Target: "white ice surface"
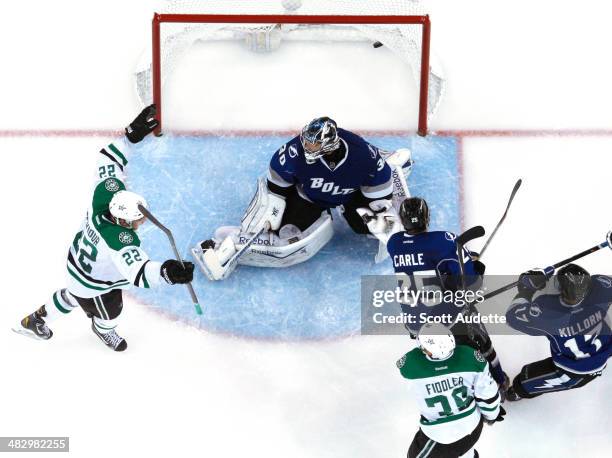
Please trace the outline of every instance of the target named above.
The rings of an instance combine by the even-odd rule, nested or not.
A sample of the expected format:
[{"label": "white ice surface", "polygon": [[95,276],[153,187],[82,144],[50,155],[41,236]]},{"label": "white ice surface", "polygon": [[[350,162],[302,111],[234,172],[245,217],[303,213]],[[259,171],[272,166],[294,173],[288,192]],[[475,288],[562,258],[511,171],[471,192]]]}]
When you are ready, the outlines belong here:
[{"label": "white ice surface", "polygon": [[[411,345],[402,337],[361,337],[329,342],[285,344],[263,343],[206,334],[172,322],[139,304],[127,303],[120,329],[131,347],[119,356],[100,346],[80,311],[53,326],[57,337],[45,344],[14,335],[8,328],[62,285],[64,255],[89,199],[93,154],[105,138],[1,138],[3,182],[1,236],[3,243],[1,274],[4,297],[0,311],[0,353],[2,357],[0,435],[70,435],[73,456],[198,456],[381,457],[404,456],[418,423],[413,401],[393,364]],[[610,61],[607,57],[611,34],[607,1],[539,2],[431,1],[434,45],[449,75],[449,90],[434,127],[441,129],[609,128],[611,119]],[[113,0],[102,3],[30,1],[4,5],[0,38],[3,45],[3,69],[0,75],[0,129],[118,129],[133,116],[135,104],[129,73],[149,35],[150,2]],[[491,270],[500,274],[549,263],[601,241],[612,223],[606,202],[611,194],[612,142],[609,137],[469,138],[463,141],[467,223],[483,223],[491,231],[514,180],[521,175],[525,180],[508,222],[487,254]],[[610,447],[610,373],[586,388],[509,406],[507,421],[485,431],[478,447],[483,457],[582,457],[608,454]],[[523,363],[546,356],[546,341],[496,337],[494,341],[508,372],[514,375]],[[279,103],[260,105],[262,115],[227,128],[279,128],[279,119],[289,127],[299,127],[309,115],[295,106],[279,114]],[[344,122],[362,128],[402,127],[405,111],[396,106],[387,119],[356,112]],[[610,252],[595,253],[583,263],[590,270],[609,274]],[[202,107],[189,122],[212,128],[219,112]],[[257,96],[259,86],[246,76],[230,89]],[[308,97],[301,74],[294,74],[296,97]],[[370,87],[346,97],[373,97]]]}]

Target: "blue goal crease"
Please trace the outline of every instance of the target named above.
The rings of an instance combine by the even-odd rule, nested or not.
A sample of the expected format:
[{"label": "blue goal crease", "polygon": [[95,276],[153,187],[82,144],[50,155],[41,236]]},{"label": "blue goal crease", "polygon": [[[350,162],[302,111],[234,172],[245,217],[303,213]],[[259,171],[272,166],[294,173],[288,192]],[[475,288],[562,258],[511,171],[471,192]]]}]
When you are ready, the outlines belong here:
[{"label": "blue goal crease", "polygon": [[[155,290],[133,289],[136,298],[210,331],[254,338],[286,340],[319,339],[357,334],[360,328],[360,284],[362,275],[389,274],[393,272],[389,260],[379,264],[373,263],[379,242],[352,233],[342,218],[334,218],[335,236],[320,252],[307,262],[285,269],[256,268],[240,266],[228,280],[213,283],[197,270],[193,284],[203,308],[203,314],[197,321],[193,306],[184,288],[165,286]],[[210,238],[218,226],[237,225],[255,190],[257,178],[265,174],[272,154],[290,138],[278,136],[242,137],[165,137],[146,140],[131,157],[128,167],[128,182],[130,189],[145,196],[152,212],[161,222],[172,230],[180,253],[187,259],[191,259],[190,248],[203,239]],[[432,230],[460,231],[460,178],[458,174],[456,137],[378,136],[367,140],[385,149],[391,150],[406,146],[412,149],[415,164],[408,181],[412,195],[424,197],[430,205]],[[150,223],[139,230],[144,248],[152,259],[163,261],[174,256],[164,234]]]}]

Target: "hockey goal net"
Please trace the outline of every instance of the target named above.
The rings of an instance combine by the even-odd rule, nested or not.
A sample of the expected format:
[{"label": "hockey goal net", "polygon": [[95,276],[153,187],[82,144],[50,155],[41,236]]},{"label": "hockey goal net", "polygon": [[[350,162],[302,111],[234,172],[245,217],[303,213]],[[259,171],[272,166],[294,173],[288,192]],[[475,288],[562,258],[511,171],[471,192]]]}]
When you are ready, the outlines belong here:
[{"label": "hockey goal net", "polygon": [[142,105],[157,103],[160,126],[157,133],[161,132],[163,109],[162,96],[164,84],[168,81],[183,55],[197,41],[229,41],[240,40],[254,52],[272,52],[288,41],[337,42],[368,41],[375,47],[385,46],[409,65],[419,94],[418,131],[420,135],[426,135],[428,121],[437,109],[444,91],[445,80],[439,67],[430,56],[430,21],[417,0],[185,0],[168,0],[160,13],[155,13],[152,25],[151,49],[144,53],[135,73],[136,89]]}]

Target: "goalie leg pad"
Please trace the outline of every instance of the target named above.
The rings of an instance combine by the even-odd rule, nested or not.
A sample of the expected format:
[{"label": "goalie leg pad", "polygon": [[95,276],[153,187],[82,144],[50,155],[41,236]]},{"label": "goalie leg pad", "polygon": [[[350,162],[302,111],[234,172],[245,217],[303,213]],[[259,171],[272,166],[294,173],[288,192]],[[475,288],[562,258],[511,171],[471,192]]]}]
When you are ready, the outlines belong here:
[{"label": "goalie leg pad", "polygon": [[242,219],[241,226],[242,232],[249,234],[253,234],[265,227],[266,223],[270,223],[270,229],[275,230],[279,230],[286,204],[285,199],[269,191],[267,187],[266,181],[262,176],[258,180],[257,190],[248,207]]},{"label": "goalie leg pad", "polygon": [[323,213],[319,219],[303,232],[288,239],[283,239],[276,236],[270,237],[266,235],[252,244],[246,252],[239,259],[238,264],[260,267],[287,267],[304,262],[316,254],[333,237],[333,226],[331,216],[327,213]]}]

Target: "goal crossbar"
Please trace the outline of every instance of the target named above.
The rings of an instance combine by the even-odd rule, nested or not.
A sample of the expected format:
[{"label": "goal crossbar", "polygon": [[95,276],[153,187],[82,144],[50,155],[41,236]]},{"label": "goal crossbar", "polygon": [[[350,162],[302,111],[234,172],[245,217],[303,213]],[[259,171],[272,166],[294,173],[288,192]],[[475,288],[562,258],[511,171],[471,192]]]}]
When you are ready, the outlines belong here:
[{"label": "goal crossbar", "polygon": [[306,15],[248,15],[226,14],[165,14],[155,13],[152,22],[152,71],[153,101],[157,107],[157,117],[159,124],[155,131],[155,135],[161,135],[162,123],[161,56],[161,49],[160,36],[162,23],[218,23],[267,24],[386,24],[422,25],[421,58],[419,98],[419,116],[417,133],[422,136],[427,135],[427,104],[428,100],[431,23],[428,15]]}]

